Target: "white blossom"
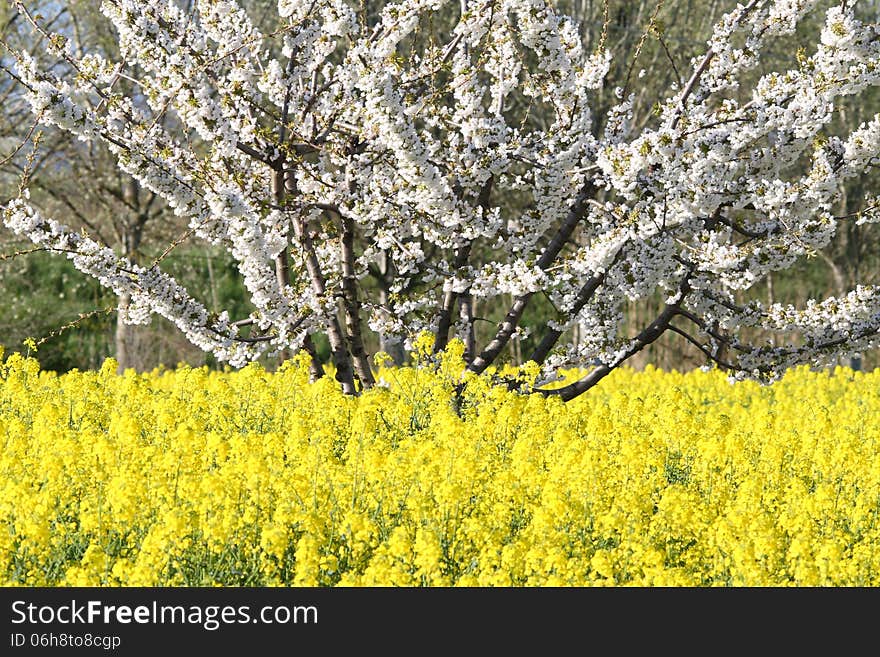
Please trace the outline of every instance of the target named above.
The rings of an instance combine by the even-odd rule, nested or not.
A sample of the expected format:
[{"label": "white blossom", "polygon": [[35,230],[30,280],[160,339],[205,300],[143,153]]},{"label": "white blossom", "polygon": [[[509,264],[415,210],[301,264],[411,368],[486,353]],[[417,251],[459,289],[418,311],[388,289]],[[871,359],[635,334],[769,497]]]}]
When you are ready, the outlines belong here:
[{"label": "white blossom", "polygon": [[[819,363],[874,347],[880,330],[880,294],[869,286],[798,308],[743,300],[765,276],[815,254],[831,241],[841,220],[832,213],[844,182],[862,177],[880,162],[880,114],[869,115],[855,131],[838,134],[834,119],[844,99],[867,93],[880,83],[880,30],[859,20],[845,2],[824,12],[821,36],[790,69],[776,69],[764,56],[770,40],[795,34],[803,17],[820,11],[817,0],[752,0],[738,4],[720,19],[679,85],[657,100],[656,116],[643,125],[632,121],[636,94],[615,88],[616,100],[595,134],[595,94],[606,84],[612,53],[585,49],[577,25],[543,0],[468,0],[464,13],[447,0],[406,0],[388,3],[365,25],[345,0],[278,0],[278,32],[263,35],[236,1],[197,2],[191,15],[172,1],[113,0],[101,4],[118,34],[121,58],[111,62],[94,53],[78,55],[60,39],[48,53],[15,53],[16,68],[35,116],[88,142],[103,142],[117,158],[120,169],[160,196],[200,239],[225,247],[234,258],[253,307],[254,341],[239,335],[235,318],[212,315],[163,272],[121,261],[107,248],[38,213],[23,194],[4,208],[5,226],[43,247],[66,252],[76,266],[115,291],[133,295],[127,321],[140,322],[157,312],[171,320],[197,345],[236,365],[277,349],[299,348],[310,333],[337,331],[337,352],[343,353],[359,339],[339,315],[383,335],[411,342],[421,329],[469,336],[475,320],[456,310],[462,300],[510,309],[503,320],[490,320],[491,345],[532,336],[559,338],[541,359],[545,378],[564,365],[616,367],[670,327],[673,315],[710,356],[725,347],[739,375],[770,378],[796,362]],[[662,313],[638,330],[625,329],[625,304],[651,297],[666,301]],[[522,310],[537,293],[547,298],[555,314],[539,328],[521,325]],[[785,334],[785,345],[748,344],[741,329]],[[863,201],[852,217],[858,224],[879,221],[876,196]],[[442,15],[455,16],[439,38],[423,39],[422,26]],[[144,102],[114,90],[111,81],[124,73]],[[563,334],[576,325],[581,338],[575,346]],[[276,267],[286,253],[288,281]]]}]

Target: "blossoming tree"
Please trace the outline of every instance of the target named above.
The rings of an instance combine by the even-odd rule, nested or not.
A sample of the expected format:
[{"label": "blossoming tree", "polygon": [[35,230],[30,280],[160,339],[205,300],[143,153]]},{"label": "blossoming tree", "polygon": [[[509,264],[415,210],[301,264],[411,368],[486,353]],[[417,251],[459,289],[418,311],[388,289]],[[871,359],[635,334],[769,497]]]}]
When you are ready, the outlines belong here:
[{"label": "blossoming tree", "polygon": [[[27,185],[4,207],[4,225],[43,247],[66,254],[77,267],[130,300],[125,321],[140,323],[156,312],[174,322],[193,343],[237,367],[267,352],[313,350],[312,335],[326,334],[337,379],[348,394],[375,384],[364,336],[368,330],[407,339],[429,330],[439,351],[456,335],[464,342],[468,370],[482,374],[522,332],[522,314],[536,295],[544,295],[554,307],[531,357],[550,376],[569,364],[587,367],[584,379],[543,392],[573,399],[668,331],[699,347],[707,358],[741,376],[770,378],[796,363],[822,363],[878,345],[880,289],[866,286],[800,307],[741,300],[767,273],[786,269],[826,246],[841,222],[877,220],[878,203],[868,198],[844,217],[831,211],[846,180],[870,176],[880,153],[880,114],[869,112],[860,127],[833,135],[832,119],[841,100],[880,84],[880,30],[857,19],[849,2],[832,5],[811,0],[755,0],[734,6],[714,28],[702,56],[693,60],[684,84],[657,100],[653,122],[635,130],[628,89],[595,130],[590,98],[602,87],[610,61],[604,43],[582,44],[576,24],[540,0],[402,0],[370,14],[343,0],[279,0],[277,30],[261,34],[232,0],[201,0],[188,12],[172,1],[105,0],[101,6],[119,33],[120,60],[76,54],[19,1],[14,3],[65,66],[61,69],[19,52],[16,71],[38,119],[111,148],[121,168],[188,220],[192,234],[233,253],[254,308],[249,318],[212,314],[160,268],[121,260],[107,246],[42,214],[28,200]],[[821,40],[799,54],[796,66],[754,76],[769,42],[792,33],[808,12],[825,12]],[[667,300],[655,318],[633,334],[621,331],[624,303],[659,293]],[[513,300],[484,345],[477,341],[475,304]],[[387,279],[384,297],[365,282],[380,262]],[[753,340],[763,331],[790,337],[783,345]],[[567,345],[563,336],[578,323],[582,340]],[[138,97],[115,90],[123,78]]]}]

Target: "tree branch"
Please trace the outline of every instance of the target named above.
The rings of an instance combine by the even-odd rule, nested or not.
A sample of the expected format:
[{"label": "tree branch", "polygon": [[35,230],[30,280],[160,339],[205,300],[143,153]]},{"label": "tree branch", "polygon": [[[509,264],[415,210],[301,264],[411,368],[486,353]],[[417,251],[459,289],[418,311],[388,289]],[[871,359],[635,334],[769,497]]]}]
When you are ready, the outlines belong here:
[{"label": "tree branch", "polygon": [[581,379],[564,387],[553,389],[538,388],[532,390],[547,397],[552,396],[558,396],[564,401],[569,401],[582,394],[594,386],[623,362],[657,340],[669,327],[671,319],[678,313],[678,304],[668,304],[657,318],[637,335],[629,349],[611,364],[600,363],[587,375]]},{"label": "tree branch", "polygon": [[[509,341],[517,327],[523,313],[534,293],[529,292],[515,298],[514,302],[500,325],[493,339],[475,359],[468,365],[468,369],[479,374],[483,372],[497,357]],[[585,184],[579,193],[557,232],[542,254],[537,263],[538,268],[546,271],[554,261],[571,236],[578,223],[583,219],[587,202],[597,191],[591,180]]]}]

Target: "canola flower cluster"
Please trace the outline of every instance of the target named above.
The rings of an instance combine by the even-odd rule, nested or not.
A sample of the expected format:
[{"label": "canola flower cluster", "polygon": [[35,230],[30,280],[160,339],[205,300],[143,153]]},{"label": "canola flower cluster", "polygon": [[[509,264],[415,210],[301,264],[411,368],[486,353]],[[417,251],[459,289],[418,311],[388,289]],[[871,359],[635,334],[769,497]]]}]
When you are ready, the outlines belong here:
[{"label": "canola flower cluster", "polygon": [[357,397],[343,395],[331,376],[310,384],[307,363],[297,358],[273,373],[255,365],[226,373],[191,367],[118,375],[112,359],[100,371],[42,372],[37,361],[13,353],[0,366],[0,581],[5,586],[182,586],[186,585],[409,586],[875,586],[880,584],[880,423],[880,373],[794,369],[772,386],[730,381],[720,372],[615,371],[606,383],[571,402],[515,393],[483,376],[467,375],[464,391],[454,389],[464,369],[457,342],[431,367],[376,368],[382,384]]}]

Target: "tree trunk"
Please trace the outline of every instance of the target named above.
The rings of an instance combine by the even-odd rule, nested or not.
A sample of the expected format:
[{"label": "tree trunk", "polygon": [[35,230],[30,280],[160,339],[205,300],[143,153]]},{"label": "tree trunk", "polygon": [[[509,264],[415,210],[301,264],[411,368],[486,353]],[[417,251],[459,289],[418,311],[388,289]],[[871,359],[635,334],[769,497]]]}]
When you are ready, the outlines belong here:
[{"label": "tree trunk", "polygon": [[[310,359],[309,365],[310,377],[310,381],[314,382],[320,379],[324,374],[314,343],[310,335],[306,335],[303,341],[302,349],[309,355]],[[275,265],[277,279],[279,284],[279,288],[283,289],[289,282],[289,261],[286,247],[276,258]],[[285,348],[278,352],[278,361],[279,365],[290,358],[291,354],[289,350]]]},{"label": "tree trunk", "polygon": [[476,355],[476,337],[474,319],[474,300],[471,292],[465,292],[460,297],[460,317],[465,327],[465,335],[464,340],[465,348],[463,356],[466,363],[470,363]]},{"label": "tree trunk", "polygon": [[120,375],[127,369],[132,368],[136,368],[135,359],[137,336],[135,332],[135,327],[124,323],[122,319],[130,304],[131,300],[130,294],[124,293],[117,298],[118,308],[114,339],[115,341],[115,355],[118,365],[117,371]]},{"label": "tree trunk", "polygon": [[375,383],[363,341],[361,329],[360,304],[357,292],[357,279],[355,267],[354,242],[354,222],[350,217],[339,213],[342,229],[341,243],[342,271],[342,286],[344,313],[348,340],[356,372],[364,388],[371,388]]},{"label": "tree trunk", "polygon": [[[383,250],[379,259],[377,280],[379,289],[378,298],[382,314],[386,317],[390,317],[390,287],[394,277],[394,267],[386,251]],[[395,366],[402,366],[406,360],[406,356],[403,341],[400,337],[387,334],[383,331],[379,335],[379,349],[390,356]]]},{"label": "tree trunk", "polygon": [[[331,359],[336,369],[335,379],[342,385],[343,393],[351,395],[357,394],[351,356],[349,352],[341,326],[336,315],[327,318],[326,329],[331,351]],[[294,223],[304,252],[306,266],[315,295],[322,298],[326,292],[325,279],[320,264],[309,227],[303,224],[298,218]]]},{"label": "tree trunk", "polygon": [[[280,290],[284,290],[285,286],[289,285],[289,265],[288,261],[287,246],[275,257],[275,267],[276,279]],[[283,348],[278,351],[277,357],[279,365],[290,358],[291,354],[289,348]]]}]

